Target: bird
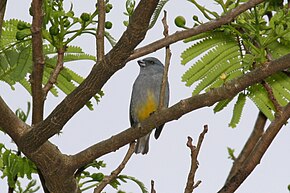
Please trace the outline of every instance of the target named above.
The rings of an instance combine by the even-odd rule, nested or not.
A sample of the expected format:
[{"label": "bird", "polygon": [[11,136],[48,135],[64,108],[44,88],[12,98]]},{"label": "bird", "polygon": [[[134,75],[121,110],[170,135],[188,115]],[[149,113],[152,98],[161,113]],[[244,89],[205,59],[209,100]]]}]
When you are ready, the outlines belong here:
[{"label": "bird", "polygon": [[[137,61],[140,67],[139,74],[133,84],[133,87],[131,97],[129,114],[131,127],[138,125],[139,123],[147,118],[157,110],[159,103],[160,94],[163,76],[164,70],[164,66],[157,58],[153,57],[148,57]],[[151,132],[146,135],[138,139],[135,148],[135,154],[143,153],[141,154],[147,154],[149,150],[149,140]],[[166,82],[164,100],[163,107],[168,107],[169,101],[169,84],[167,80]],[[164,126],[164,124],[157,127],[154,135],[155,139],[158,139]]]}]

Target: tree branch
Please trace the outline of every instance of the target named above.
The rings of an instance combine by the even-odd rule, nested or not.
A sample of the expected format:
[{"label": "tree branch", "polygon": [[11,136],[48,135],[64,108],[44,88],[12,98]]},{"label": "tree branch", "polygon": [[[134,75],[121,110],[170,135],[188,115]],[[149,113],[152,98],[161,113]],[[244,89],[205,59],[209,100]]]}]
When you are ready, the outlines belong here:
[{"label": "tree branch", "polygon": [[64,54],[65,50],[64,48],[60,48],[59,50],[58,48],[58,53],[56,66],[51,74],[49,79],[47,83],[44,87],[43,89],[44,97],[46,97],[49,91],[57,81],[57,79],[60,73],[63,68],[64,60]]},{"label": "tree branch", "polygon": [[262,136],[249,156],[245,161],[241,168],[239,169],[233,177],[228,180],[218,193],[230,193],[234,192],[249,175],[260,162],[264,154],[282,127],[287,121],[290,117],[290,103],[288,103],[288,105],[283,108],[281,112],[282,113],[276,113],[276,117],[275,118],[269,126],[266,131]]},{"label": "tree branch", "polygon": [[[168,72],[170,63],[171,53],[169,46],[168,44],[165,49],[165,64],[164,71],[162,79],[161,87],[160,92],[160,97],[158,109],[162,109],[164,105],[165,91],[167,85],[168,79]],[[163,26],[164,26],[164,30],[163,33],[165,37],[168,37],[168,30],[169,28],[167,22],[167,13],[168,12],[164,11],[164,16],[162,20]]]},{"label": "tree branch", "polygon": [[156,193],[156,191],[154,187],[154,182],[155,181],[151,180],[151,191],[149,192],[154,193]]},{"label": "tree branch", "polygon": [[105,187],[107,185],[119,175],[124,168],[134,152],[135,147],[135,143],[131,143],[127,152],[123,160],[119,166],[113,171],[112,171],[110,176],[106,176],[96,188],[95,187],[94,193],[101,193],[101,192]]},{"label": "tree branch", "polygon": [[202,181],[198,181],[195,185],[194,180],[195,174],[198,168],[198,162],[197,158],[200,151],[201,146],[204,139],[204,137],[208,130],[208,126],[206,125],[205,124],[203,132],[199,135],[197,147],[196,147],[192,144],[192,140],[193,141],[191,137],[188,137],[187,146],[190,149],[191,153],[191,166],[187,181],[186,187],[184,192],[187,193],[192,193],[195,187],[196,188],[201,182]]},{"label": "tree branch", "polygon": [[97,6],[98,12],[98,23],[96,36],[97,54],[97,61],[99,62],[103,59],[104,55],[104,37],[105,19],[105,4],[104,0],[98,0]]},{"label": "tree branch", "polygon": [[21,139],[21,134],[25,132],[29,127],[28,125],[27,125],[16,116],[15,114],[8,106],[2,98],[0,95],[0,127],[15,141],[19,141],[20,137]]},{"label": "tree branch", "polygon": [[279,103],[274,95],[273,91],[271,87],[266,81],[262,81],[262,85],[265,89],[267,93],[269,98],[273,104],[276,112],[279,112],[277,113],[281,112],[282,108],[282,107]]},{"label": "tree branch", "polygon": [[33,17],[31,30],[32,34],[32,48],[33,68],[31,77],[32,101],[32,124],[36,124],[42,121],[43,119],[44,97],[43,91],[42,88],[42,84],[44,65],[43,47],[42,34],[42,18],[43,20],[42,4],[43,4],[42,0],[33,0],[32,3],[32,7]]},{"label": "tree branch", "polygon": [[239,15],[250,8],[251,8],[260,3],[264,2],[264,0],[249,0],[249,1],[239,6],[226,14],[215,20],[210,21],[195,27],[185,30],[176,32],[173,34],[168,36],[142,47],[135,50],[134,51],[128,59],[127,61],[129,61],[135,59],[153,52],[167,46],[182,40],[189,37],[205,32],[212,30],[221,26],[225,24],[229,23],[233,20]]},{"label": "tree branch", "polygon": [[264,131],[264,129],[267,119],[267,117],[260,111],[257,117],[257,119],[252,132],[246,143],[243,148],[241,152],[234,162],[230,172],[227,178],[226,182],[234,176],[239,169],[241,169],[241,168],[243,164],[254,148],[262,135]]},{"label": "tree branch", "polygon": [[177,120],[178,119],[185,114],[192,111],[206,106],[210,106],[221,100],[232,98],[237,94],[249,86],[259,82],[271,75],[277,72],[290,67],[290,54],[289,54],[265,64],[258,68],[240,77],[226,83],[221,87],[213,89],[206,93],[193,96],[182,100],[169,108],[163,109],[153,114],[148,118],[141,122],[141,127],[135,128],[130,128],[108,139],[102,141],[98,143],[71,157],[73,163],[75,168],[76,169],[89,163],[97,158],[110,152],[115,151],[119,148],[131,142],[140,137],[144,136],[157,126],[173,120]]}]

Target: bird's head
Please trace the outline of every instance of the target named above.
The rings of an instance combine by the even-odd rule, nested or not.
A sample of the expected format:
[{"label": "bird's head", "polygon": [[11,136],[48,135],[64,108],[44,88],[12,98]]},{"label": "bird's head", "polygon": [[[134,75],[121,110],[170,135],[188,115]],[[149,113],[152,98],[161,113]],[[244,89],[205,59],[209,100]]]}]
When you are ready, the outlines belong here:
[{"label": "bird's head", "polygon": [[156,58],[154,57],[148,57],[137,61],[140,67],[141,72],[142,71],[163,72],[164,68],[163,64]]}]

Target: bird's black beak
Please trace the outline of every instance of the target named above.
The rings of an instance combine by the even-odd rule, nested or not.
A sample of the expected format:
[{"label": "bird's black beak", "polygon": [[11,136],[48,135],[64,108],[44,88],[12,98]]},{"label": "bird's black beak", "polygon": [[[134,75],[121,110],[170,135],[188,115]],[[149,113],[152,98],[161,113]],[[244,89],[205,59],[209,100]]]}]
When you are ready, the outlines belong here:
[{"label": "bird's black beak", "polygon": [[144,61],[142,60],[138,60],[137,62],[140,67],[145,67],[146,65]]}]

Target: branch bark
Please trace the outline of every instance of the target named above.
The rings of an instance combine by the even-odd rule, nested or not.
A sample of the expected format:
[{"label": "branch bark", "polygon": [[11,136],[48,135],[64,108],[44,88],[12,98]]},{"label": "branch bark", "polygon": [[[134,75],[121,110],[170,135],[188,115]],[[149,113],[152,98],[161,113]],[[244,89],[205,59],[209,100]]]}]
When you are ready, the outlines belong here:
[{"label": "branch bark", "polygon": [[218,193],[230,193],[235,192],[235,191],[241,184],[251,173],[254,169],[260,162],[263,156],[275,137],[290,117],[290,103],[288,103],[288,105],[283,108],[281,112],[282,113],[276,113],[276,116],[274,120],[269,126],[266,131],[260,139],[251,153],[242,166],[236,173],[233,177],[228,180]]},{"label": "branch bark", "polygon": [[271,75],[277,72],[290,67],[290,53],[278,59],[264,65],[246,74],[227,83],[223,86],[215,89],[213,89],[206,93],[198,95],[193,96],[186,99],[182,100],[174,105],[166,109],[162,109],[152,115],[141,123],[141,127],[135,128],[130,128],[108,139],[102,141],[98,143],[71,157],[72,161],[71,161],[76,169],[85,165],[89,163],[95,159],[110,152],[115,151],[119,148],[129,143],[134,141],[136,139],[145,135],[158,125],[161,125],[167,122],[178,119],[185,114],[192,111],[206,106],[210,106],[221,100],[228,99],[233,97],[240,92],[249,86],[259,82]]},{"label": "branch bark", "polygon": [[42,121],[43,119],[44,97],[42,86],[43,75],[44,65],[43,46],[42,35],[42,21],[43,17],[42,6],[43,3],[42,0],[33,0],[32,3],[32,7],[33,17],[31,30],[32,34],[32,48],[33,68],[31,76],[31,77],[32,101],[32,124],[36,124]]},{"label": "branch bark", "polygon": [[98,12],[98,23],[96,36],[97,54],[97,60],[98,62],[102,61],[102,60],[104,56],[104,37],[105,19],[105,4],[104,0],[98,0],[98,4],[97,2],[98,8],[97,6]]},{"label": "branch bark", "polygon": [[[171,53],[169,45],[165,47],[165,64],[164,71],[162,79],[161,87],[160,92],[160,97],[158,109],[162,109],[164,105],[165,91],[167,85],[168,79],[168,72],[170,63]],[[162,20],[162,21],[164,28],[164,29],[163,33],[165,37],[168,37],[169,27],[167,23],[167,13],[168,12],[164,11],[164,16]]]},{"label": "branch bark", "polygon": [[49,92],[49,91],[57,81],[57,79],[60,73],[63,68],[64,60],[64,56],[65,48],[59,48],[58,51],[57,61],[56,66],[51,74],[49,79],[47,83],[46,84],[43,89],[44,97],[46,97],[48,92]]},{"label": "branch bark", "polygon": [[204,137],[208,130],[208,126],[206,125],[205,124],[203,132],[199,135],[198,142],[197,146],[196,147],[192,144],[192,140],[193,141],[191,137],[188,137],[187,146],[190,149],[191,153],[191,166],[187,181],[185,191],[183,192],[188,193],[192,193],[194,189],[195,188],[202,182],[200,181],[199,181],[195,184],[194,180],[196,171],[197,171],[198,167],[198,162],[197,158],[200,151],[201,146],[204,139]]}]

